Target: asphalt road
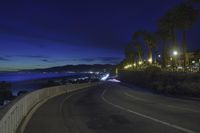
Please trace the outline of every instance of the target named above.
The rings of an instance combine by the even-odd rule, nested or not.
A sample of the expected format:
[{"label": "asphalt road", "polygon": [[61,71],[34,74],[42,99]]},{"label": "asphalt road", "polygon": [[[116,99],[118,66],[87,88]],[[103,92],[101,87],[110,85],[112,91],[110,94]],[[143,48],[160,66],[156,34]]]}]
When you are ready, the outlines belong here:
[{"label": "asphalt road", "polygon": [[124,87],[117,84],[111,83],[106,83],[97,86],[69,94],[65,94],[54,98],[50,100],[43,105],[36,111],[25,129],[25,133],[185,133],[200,133],[200,102],[173,98],[169,97],[161,96],[147,92],[138,91],[138,89]]}]

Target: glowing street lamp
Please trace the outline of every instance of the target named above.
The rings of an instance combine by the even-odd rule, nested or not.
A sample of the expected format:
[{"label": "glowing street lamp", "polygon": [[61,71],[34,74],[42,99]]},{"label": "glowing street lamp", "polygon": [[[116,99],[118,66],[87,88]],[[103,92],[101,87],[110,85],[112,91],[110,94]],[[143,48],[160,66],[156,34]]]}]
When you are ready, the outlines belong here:
[{"label": "glowing street lamp", "polygon": [[152,59],[150,57],[148,60],[149,63],[152,63]]},{"label": "glowing street lamp", "polygon": [[124,69],[127,69],[132,67],[132,64],[131,64],[124,66]]},{"label": "glowing street lamp", "polygon": [[141,65],[142,63],[142,61],[139,61],[138,64]]},{"label": "glowing street lamp", "polygon": [[174,50],[176,51],[173,51],[173,55],[176,56],[178,55],[178,51]]}]

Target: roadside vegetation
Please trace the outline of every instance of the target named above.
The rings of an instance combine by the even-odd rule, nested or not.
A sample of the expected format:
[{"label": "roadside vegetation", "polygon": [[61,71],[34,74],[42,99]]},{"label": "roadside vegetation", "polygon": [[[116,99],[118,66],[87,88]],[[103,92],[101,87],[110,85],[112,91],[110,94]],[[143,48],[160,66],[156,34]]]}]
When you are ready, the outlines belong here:
[{"label": "roadside vegetation", "polygon": [[188,44],[187,39],[187,33],[196,23],[198,19],[199,15],[199,10],[195,7],[200,4],[200,0],[186,0],[176,5],[170,9],[162,16],[157,20],[157,28],[154,32],[146,30],[141,30],[133,32],[132,38],[128,44],[126,45],[124,53],[125,53],[125,59],[118,65],[118,69],[133,69],[142,70],[149,66],[156,66],[162,68],[162,70],[171,71],[194,71],[193,69],[196,63],[200,64],[200,50],[193,51],[191,56],[190,52],[187,47]]},{"label": "roadside vegetation", "polygon": [[0,82],[0,105],[4,105],[5,100],[8,101],[12,100],[14,98],[10,89],[11,88],[11,84],[6,82]]},{"label": "roadside vegetation", "polygon": [[121,71],[119,75],[120,80],[124,82],[134,84],[138,86],[153,90],[154,91],[158,93],[173,95],[178,96],[179,96],[200,97],[200,84],[199,86],[200,80],[200,74],[196,73],[191,73],[171,72],[158,72],[152,71],[154,72],[146,71]]},{"label": "roadside vegetation", "polygon": [[152,89],[159,93],[178,95],[191,96],[200,97],[200,50],[195,50],[192,52],[189,51],[187,46],[189,43],[187,40],[187,34],[190,29],[194,26],[198,19],[199,15],[199,11],[196,7],[200,4],[200,0],[183,0],[182,2],[169,9],[166,13],[157,20],[157,28],[153,33],[147,30],[143,30],[135,31],[133,34],[129,44],[126,45],[124,53],[125,53],[125,59],[121,63],[117,65],[117,71],[119,71],[119,76],[120,80],[126,82],[135,84],[143,87]]}]

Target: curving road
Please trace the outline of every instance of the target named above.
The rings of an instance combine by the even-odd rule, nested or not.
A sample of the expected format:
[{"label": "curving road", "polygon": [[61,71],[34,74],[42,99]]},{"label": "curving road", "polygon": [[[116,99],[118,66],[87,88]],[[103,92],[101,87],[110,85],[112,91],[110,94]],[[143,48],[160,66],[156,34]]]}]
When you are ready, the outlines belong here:
[{"label": "curving road", "polygon": [[25,133],[200,133],[200,103],[196,101],[182,100],[158,95],[147,92],[138,91],[138,89],[130,88],[117,84],[113,83],[105,83],[100,85],[90,88],[68,94],[61,95],[50,100],[43,105],[36,111],[25,129]]}]

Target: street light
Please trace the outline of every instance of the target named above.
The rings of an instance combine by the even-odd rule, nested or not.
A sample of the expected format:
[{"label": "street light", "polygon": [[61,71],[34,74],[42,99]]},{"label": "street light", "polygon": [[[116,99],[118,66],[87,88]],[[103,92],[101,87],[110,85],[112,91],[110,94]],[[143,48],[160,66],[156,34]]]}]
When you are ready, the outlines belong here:
[{"label": "street light", "polygon": [[142,63],[142,61],[139,61],[139,65],[143,64]]},{"label": "street light", "polygon": [[173,71],[177,70],[176,69],[177,63],[177,59],[178,51],[174,50],[173,52],[173,56],[175,57],[172,57],[172,61]]},{"label": "street light", "polygon": [[150,57],[148,60],[149,63],[152,63],[152,59]]},{"label": "street light", "polygon": [[176,51],[173,51],[173,55],[176,56],[178,55],[178,51],[174,50]]}]

